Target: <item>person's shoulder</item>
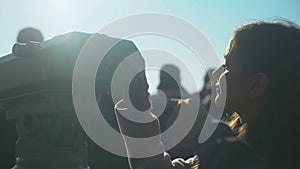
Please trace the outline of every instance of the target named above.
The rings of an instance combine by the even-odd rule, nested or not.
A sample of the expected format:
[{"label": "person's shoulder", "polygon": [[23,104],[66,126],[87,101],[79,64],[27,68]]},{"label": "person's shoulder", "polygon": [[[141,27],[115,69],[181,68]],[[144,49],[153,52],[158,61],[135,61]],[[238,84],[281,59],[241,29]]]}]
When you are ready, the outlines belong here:
[{"label": "person's shoulder", "polygon": [[259,168],[266,169],[268,168],[265,161],[260,157],[257,154],[248,143],[236,137],[229,127],[224,124],[220,123],[211,138],[204,143],[199,145],[199,147],[197,150],[197,155],[198,153],[201,168],[218,169],[250,169]]}]

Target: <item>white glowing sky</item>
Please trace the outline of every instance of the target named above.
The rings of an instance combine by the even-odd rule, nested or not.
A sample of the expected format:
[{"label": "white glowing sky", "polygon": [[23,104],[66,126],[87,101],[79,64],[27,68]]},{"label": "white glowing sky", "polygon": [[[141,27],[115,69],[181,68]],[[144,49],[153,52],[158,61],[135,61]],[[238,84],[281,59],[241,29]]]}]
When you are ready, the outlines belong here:
[{"label": "white glowing sky", "polygon": [[[180,17],[191,23],[204,33],[214,46],[221,60],[231,34],[236,27],[251,20],[270,20],[276,18],[284,18],[300,25],[300,1],[296,0],[276,0],[264,1],[258,0],[237,2],[234,0],[230,0],[221,2],[217,1],[185,0],[168,0],[164,1],[158,0],[145,1],[139,0],[132,0],[130,1],[120,0],[20,0],[0,0],[0,20],[1,24],[0,39],[0,56],[10,53],[12,46],[16,40],[16,36],[19,30],[25,27],[32,26],[41,30],[46,40],[60,34],[75,31],[80,31],[92,33],[98,31],[105,25],[113,21],[126,16],[138,13],[149,12],[160,12]],[[204,71],[203,65],[194,62],[189,55],[193,55],[188,50],[178,44],[167,39],[156,37],[146,36],[132,39],[140,49],[151,48],[159,48],[163,50],[171,50],[191,68],[196,79],[198,88],[201,88]],[[158,71],[151,70],[148,74],[148,78],[150,82],[150,91],[154,91],[158,83]],[[193,92],[197,89],[191,89],[189,85],[190,79],[185,79],[185,72],[181,72],[183,85],[191,92]],[[169,60],[156,60],[162,65],[169,62]]]}]

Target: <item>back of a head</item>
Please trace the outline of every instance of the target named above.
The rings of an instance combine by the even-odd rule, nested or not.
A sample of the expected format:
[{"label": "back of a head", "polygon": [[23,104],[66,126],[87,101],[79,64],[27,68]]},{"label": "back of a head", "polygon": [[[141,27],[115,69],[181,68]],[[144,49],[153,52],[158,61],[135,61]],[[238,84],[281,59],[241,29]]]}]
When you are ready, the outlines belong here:
[{"label": "back of a head", "polygon": [[178,88],[180,85],[180,72],[179,68],[174,65],[169,64],[165,64],[161,69],[160,74],[160,83],[158,87],[158,89]]},{"label": "back of a head", "polygon": [[17,42],[22,43],[26,43],[31,41],[38,42],[42,42],[44,40],[43,37],[42,33],[37,29],[32,27],[28,27],[26,28],[25,28],[19,31],[17,38]]},{"label": "back of a head", "polygon": [[[299,66],[300,60],[300,30],[298,26],[292,23],[283,21],[278,21],[276,22],[257,22],[245,25],[241,27],[234,33],[233,38],[237,47],[238,54],[243,66],[243,72],[245,75],[249,75],[257,73],[263,73],[267,75],[269,81],[267,89],[263,97],[263,107],[264,113],[261,118],[262,127],[260,130],[264,138],[263,143],[267,148],[269,157],[274,160],[289,160],[295,162],[299,161],[298,157],[299,151],[299,146],[297,146],[300,141],[298,135],[300,126],[297,124],[299,117],[298,101],[300,96],[300,89],[298,85],[300,82]],[[251,131],[254,133],[258,131]]]}]

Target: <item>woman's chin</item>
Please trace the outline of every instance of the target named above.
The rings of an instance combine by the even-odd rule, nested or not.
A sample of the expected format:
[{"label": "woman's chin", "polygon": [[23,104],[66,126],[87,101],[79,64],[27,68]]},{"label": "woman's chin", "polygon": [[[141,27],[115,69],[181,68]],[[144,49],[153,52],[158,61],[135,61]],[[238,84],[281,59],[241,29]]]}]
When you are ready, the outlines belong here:
[{"label": "woman's chin", "polygon": [[215,103],[218,108],[224,108],[225,107],[226,97],[223,96],[218,93],[217,92],[215,99],[214,98]]}]

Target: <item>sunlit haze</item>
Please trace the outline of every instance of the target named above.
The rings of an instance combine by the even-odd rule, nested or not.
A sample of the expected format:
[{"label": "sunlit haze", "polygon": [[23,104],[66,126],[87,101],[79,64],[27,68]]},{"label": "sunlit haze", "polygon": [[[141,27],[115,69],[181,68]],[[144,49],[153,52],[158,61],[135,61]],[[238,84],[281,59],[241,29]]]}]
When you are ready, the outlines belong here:
[{"label": "sunlit haze", "polygon": [[[97,32],[104,26],[118,19],[134,14],[148,12],[156,12],[173,15],[183,19],[192,24],[206,36],[214,47],[221,61],[229,39],[233,30],[242,24],[256,20],[262,20],[285,19],[300,24],[300,1],[296,0],[291,0],[279,1],[275,0],[265,1],[258,0],[248,1],[238,1],[233,0],[223,1],[209,1],[191,0],[187,1],[179,0],[170,0],[166,1],[156,0],[147,1],[133,0],[130,1],[112,0],[107,1],[101,0],[19,0],[0,0],[0,20],[1,24],[0,41],[0,56],[3,56],[11,52],[12,45],[16,42],[16,38],[19,30],[25,27],[31,26],[40,29],[46,40],[51,38],[57,35],[73,31],[79,31],[91,33]],[[189,84],[192,79],[188,79],[186,75],[187,71],[181,72],[183,86],[191,93],[195,92],[201,89],[205,72],[204,66],[199,60],[195,60],[194,54],[187,48],[183,45],[171,39],[153,35],[146,35],[132,38],[140,50],[150,49],[152,48],[167,51],[174,55],[183,62],[184,65],[177,65],[183,70],[185,64],[192,72],[197,84],[197,89],[192,88]],[[149,69],[147,74],[150,85],[150,90],[153,94],[158,84],[158,70]],[[177,64],[173,61],[167,59],[156,59],[160,66],[169,63]],[[220,64],[217,62],[215,68]]]}]

